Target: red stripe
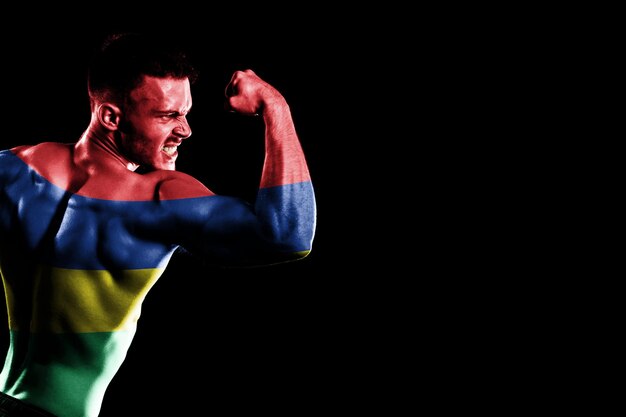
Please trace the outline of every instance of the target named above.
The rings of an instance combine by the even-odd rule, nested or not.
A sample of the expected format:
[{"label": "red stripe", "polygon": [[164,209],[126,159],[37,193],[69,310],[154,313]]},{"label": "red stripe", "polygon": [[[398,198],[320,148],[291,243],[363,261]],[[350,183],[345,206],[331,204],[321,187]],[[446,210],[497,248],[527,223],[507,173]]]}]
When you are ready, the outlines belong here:
[{"label": "red stripe", "polygon": [[125,169],[109,170],[102,174],[95,173],[89,174],[74,164],[72,158],[72,144],[43,143],[35,146],[25,146],[12,149],[15,155],[53,185],[81,196],[98,199],[124,201],[152,201],[156,198],[161,200],[204,197],[215,195],[201,183],[189,175],[176,171],[157,171],[141,175]]}]

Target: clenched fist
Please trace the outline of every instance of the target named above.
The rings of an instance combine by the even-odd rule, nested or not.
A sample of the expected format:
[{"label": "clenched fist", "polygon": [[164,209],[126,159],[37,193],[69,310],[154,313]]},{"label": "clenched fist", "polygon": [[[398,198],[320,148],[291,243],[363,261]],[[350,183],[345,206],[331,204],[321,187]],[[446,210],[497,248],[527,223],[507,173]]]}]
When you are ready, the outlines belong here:
[{"label": "clenched fist", "polygon": [[284,103],[284,98],[276,89],[264,81],[249,69],[242,71],[235,71],[225,90],[226,100],[226,109],[232,111],[247,115],[258,115],[263,113],[264,108],[275,103]]}]

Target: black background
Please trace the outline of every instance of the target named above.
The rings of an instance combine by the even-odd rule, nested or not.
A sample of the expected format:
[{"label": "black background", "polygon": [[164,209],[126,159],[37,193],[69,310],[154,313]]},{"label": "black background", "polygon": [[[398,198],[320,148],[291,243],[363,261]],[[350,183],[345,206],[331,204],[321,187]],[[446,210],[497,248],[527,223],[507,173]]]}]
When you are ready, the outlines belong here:
[{"label": "black background", "polygon": [[[357,180],[358,173],[348,170],[341,151],[353,145],[357,138],[340,134],[356,122],[340,109],[352,106],[341,93],[349,68],[351,37],[329,33],[331,22],[318,22],[315,33],[293,21],[277,19],[248,28],[231,15],[187,29],[174,19],[155,25],[108,24],[54,27],[25,27],[11,34],[2,54],[7,61],[3,94],[4,132],[0,138],[1,148],[44,141],[75,142],[89,124],[89,112],[86,85],[86,65],[92,49],[105,34],[113,30],[167,31],[183,41],[200,70],[200,79],[192,88],[194,104],[189,119],[194,134],[180,148],[177,169],[192,174],[217,193],[253,197],[263,157],[263,129],[262,120],[229,113],[223,110],[225,88],[234,70],[250,68],[282,92],[290,104],[295,124],[310,167],[318,205],[318,225],[311,255],[298,262],[252,270],[224,270],[208,267],[189,255],[177,254],[145,300],[136,337],[120,370],[106,392],[101,417],[188,415],[174,410],[182,404],[182,410],[227,410],[226,414],[258,412],[297,414],[303,411],[324,412],[345,397],[350,386],[361,377],[359,347],[345,343],[362,325],[363,316],[352,310],[350,299],[360,295],[354,250],[366,243],[353,236],[354,208],[345,203],[351,192],[345,184]],[[230,24],[210,29],[210,25],[223,18]],[[0,352],[6,350],[6,333],[1,334]],[[324,41],[318,34],[325,30]]]}]

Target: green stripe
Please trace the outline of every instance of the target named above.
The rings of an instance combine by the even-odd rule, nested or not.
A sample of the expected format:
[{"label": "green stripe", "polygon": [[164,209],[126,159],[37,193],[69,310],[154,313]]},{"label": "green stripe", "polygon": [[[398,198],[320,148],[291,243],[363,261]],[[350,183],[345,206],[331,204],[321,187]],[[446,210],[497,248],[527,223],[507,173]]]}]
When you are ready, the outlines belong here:
[{"label": "green stripe", "polygon": [[[25,357],[25,360],[9,364],[0,378],[0,389],[8,394],[43,408],[57,415],[67,417],[96,417],[99,413],[102,401],[107,387],[122,363],[134,336],[134,330],[128,331],[75,334],[33,334],[27,335],[12,331],[11,340],[20,343],[12,343],[9,348],[9,356],[16,359]],[[28,353],[23,352],[27,347]],[[27,344],[25,338],[29,338]]]}]

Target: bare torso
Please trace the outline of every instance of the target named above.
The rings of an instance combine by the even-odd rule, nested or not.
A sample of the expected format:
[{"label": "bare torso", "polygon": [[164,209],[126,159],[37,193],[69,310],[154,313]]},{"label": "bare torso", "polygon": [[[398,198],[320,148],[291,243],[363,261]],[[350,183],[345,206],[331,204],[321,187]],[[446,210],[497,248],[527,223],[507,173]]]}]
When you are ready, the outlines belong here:
[{"label": "bare torso", "polygon": [[275,141],[270,127],[266,147],[266,159],[260,185],[254,205],[233,197],[215,195],[197,180],[181,172],[162,170],[139,174],[129,170],[116,155],[104,146],[85,149],[83,140],[74,145],[47,143],[0,152],[0,267],[8,305],[10,345],[0,377],[0,391],[63,417],[97,417],[106,389],[123,362],[134,335],[144,299],[179,246],[222,265],[263,265],[300,259],[309,253],[315,227],[315,199],[305,161],[295,140]]},{"label": "bare torso", "polygon": [[178,172],[160,171],[140,175],[126,169],[78,162],[72,145],[47,143],[31,147],[17,148],[2,157],[1,164],[9,164],[12,175],[5,175],[6,189],[3,216],[0,265],[6,292],[12,344],[0,380],[0,390],[19,399],[23,399],[64,416],[97,416],[106,388],[123,361],[134,336],[144,297],[162,273],[177,245],[165,224],[172,219],[168,210],[163,210],[164,199],[206,197],[212,195],[204,186]]}]

